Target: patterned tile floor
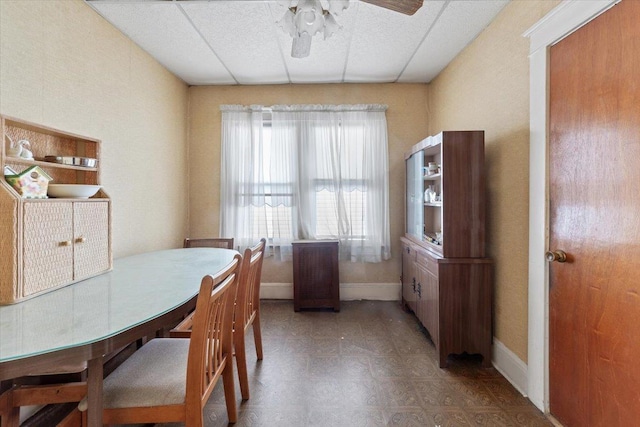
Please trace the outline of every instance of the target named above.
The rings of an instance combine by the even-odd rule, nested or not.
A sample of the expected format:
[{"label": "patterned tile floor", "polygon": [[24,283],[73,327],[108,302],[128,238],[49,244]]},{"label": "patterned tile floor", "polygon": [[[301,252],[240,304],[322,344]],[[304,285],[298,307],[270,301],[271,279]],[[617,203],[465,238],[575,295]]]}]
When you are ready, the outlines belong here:
[{"label": "patterned tile floor", "polygon": [[[251,398],[240,404],[239,385],[236,389],[239,412],[238,426],[292,427],[317,426],[552,426],[543,414],[518,392],[494,368],[482,369],[478,359],[451,356],[447,370],[438,368],[433,344],[414,316],[403,311],[397,302],[365,301],[343,302],[339,313],[328,311],[308,311],[294,312],[292,301],[263,301],[261,305],[264,361],[256,362],[252,333],[247,338],[247,348]],[[228,422],[221,380],[205,408],[205,427],[227,426]]]}]

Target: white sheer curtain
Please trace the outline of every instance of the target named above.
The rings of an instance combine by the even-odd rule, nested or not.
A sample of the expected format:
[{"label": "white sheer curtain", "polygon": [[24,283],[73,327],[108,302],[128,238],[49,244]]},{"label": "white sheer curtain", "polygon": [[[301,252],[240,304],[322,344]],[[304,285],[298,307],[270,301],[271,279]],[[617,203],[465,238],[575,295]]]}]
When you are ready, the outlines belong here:
[{"label": "white sheer curtain", "polygon": [[265,126],[263,106],[246,107],[231,105],[221,106],[222,115],[221,188],[220,235],[226,237],[234,237],[236,246],[241,249],[254,244],[262,237],[268,237],[270,247],[277,247],[279,255],[290,256],[292,240],[296,237],[292,220],[293,199],[291,189],[295,170],[291,156],[296,155],[290,146],[266,144],[269,128]]},{"label": "white sheer curtain", "polygon": [[250,184],[254,179],[254,172],[252,166],[252,160],[255,154],[255,150],[261,148],[262,132],[262,113],[261,108],[254,110],[248,107],[234,106],[223,106],[222,115],[221,181],[220,236],[225,237],[235,237],[234,243],[241,248],[251,245],[251,227],[250,212],[247,195],[250,191]]},{"label": "white sheer curtain", "polygon": [[[290,256],[290,241],[298,239],[336,239],[340,241],[340,255],[343,260],[378,262],[390,257],[388,190],[388,150],[385,105],[300,106],[277,106],[265,110],[260,107],[223,106],[222,151],[221,234],[235,237],[240,245],[256,240],[261,232],[284,260]],[[269,111],[271,120],[264,120],[264,111]]]}]

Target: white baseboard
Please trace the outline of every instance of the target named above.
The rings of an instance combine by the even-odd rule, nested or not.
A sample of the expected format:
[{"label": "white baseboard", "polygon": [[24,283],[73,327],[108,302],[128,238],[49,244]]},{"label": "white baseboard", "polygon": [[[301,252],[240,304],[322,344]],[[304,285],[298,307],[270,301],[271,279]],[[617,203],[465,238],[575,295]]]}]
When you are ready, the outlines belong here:
[{"label": "white baseboard", "polygon": [[[369,300],[400,301],[401,287],[400,283],[340,283],[340,299],[344,301],[357,300]],[[260,296],[261,299],[293,299],[293,283],[261,283]]]},{"label": "white baseboard", "polygon": [[494,337],[492,350],[493,358],[492,362],[495,368],[524,396],[527,397],[526,391],[528,388],[528,369],[527,365],[502,343]]},{"label": "white baseboard", "polygon": [[292,283],[261,283],[260,288],[260,299],[293,299],[293,287]]}]

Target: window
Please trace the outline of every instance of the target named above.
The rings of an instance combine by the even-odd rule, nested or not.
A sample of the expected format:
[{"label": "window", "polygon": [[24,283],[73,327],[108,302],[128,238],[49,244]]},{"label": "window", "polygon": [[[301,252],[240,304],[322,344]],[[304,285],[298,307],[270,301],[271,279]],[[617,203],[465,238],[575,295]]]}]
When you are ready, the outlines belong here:
[{"label": "window", "polygon": [[[339,229],[340,219],[338,214],[339,210],[339,204],[337,199],[335,193],[325,189],[321,189],[315,192],[316,210],[315,233],[317,238],[322,239],[330,239],[340,234]],[[366,200],[364,191],[355,190],[350,192],[346,192],[342,194],[342,201],[348,232],[343,234],[349,238],[362,240],[365,236],[365,232],[364,228],[366,208]]]},{"label": "window", "polygon": [[264,236],[272,247],[274,240],[293,240],[293,182],[283,182],[282,178],[276,173],[272,173],[272,156],[275,150],[272,146],[270,114],[264,113],[262,132],[262,156],[255,156],[253,168],[260,175],[255,181],[262,183],[256,186],[256,182],[249,186],[255,190],[253,196],[263,197],[263,201],[256,204],[250,204],[250,210],[251,226],[250,230],[252,239],[256,241]]},{"label": "window", "polygon": [[241,246],[248,245],[262,237],[267,237],[269,244],[286,258],[290,251],[290,242],[299,239],[336,239],[340,241],[341,259],[376,262],[389,257],[387,134],[383,106],[290,106],[275,106],[268,110],[258,106],[246,107],[233,106],[223,111],[222,183],[221,194],[221,235],[234,236]]}]

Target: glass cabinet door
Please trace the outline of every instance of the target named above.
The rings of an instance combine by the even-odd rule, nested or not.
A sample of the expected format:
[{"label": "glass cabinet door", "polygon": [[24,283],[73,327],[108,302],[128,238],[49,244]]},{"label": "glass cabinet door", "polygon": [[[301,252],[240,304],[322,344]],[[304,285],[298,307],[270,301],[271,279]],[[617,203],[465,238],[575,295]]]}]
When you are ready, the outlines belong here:
[{"label": "glass cabinet door", "polygon": [[423,190],[423,175],[424,157],[421,151],[410,156],[406,161],[406,203],[407,217],[406,232],[421,240],[423,236],[424,229]]}]

